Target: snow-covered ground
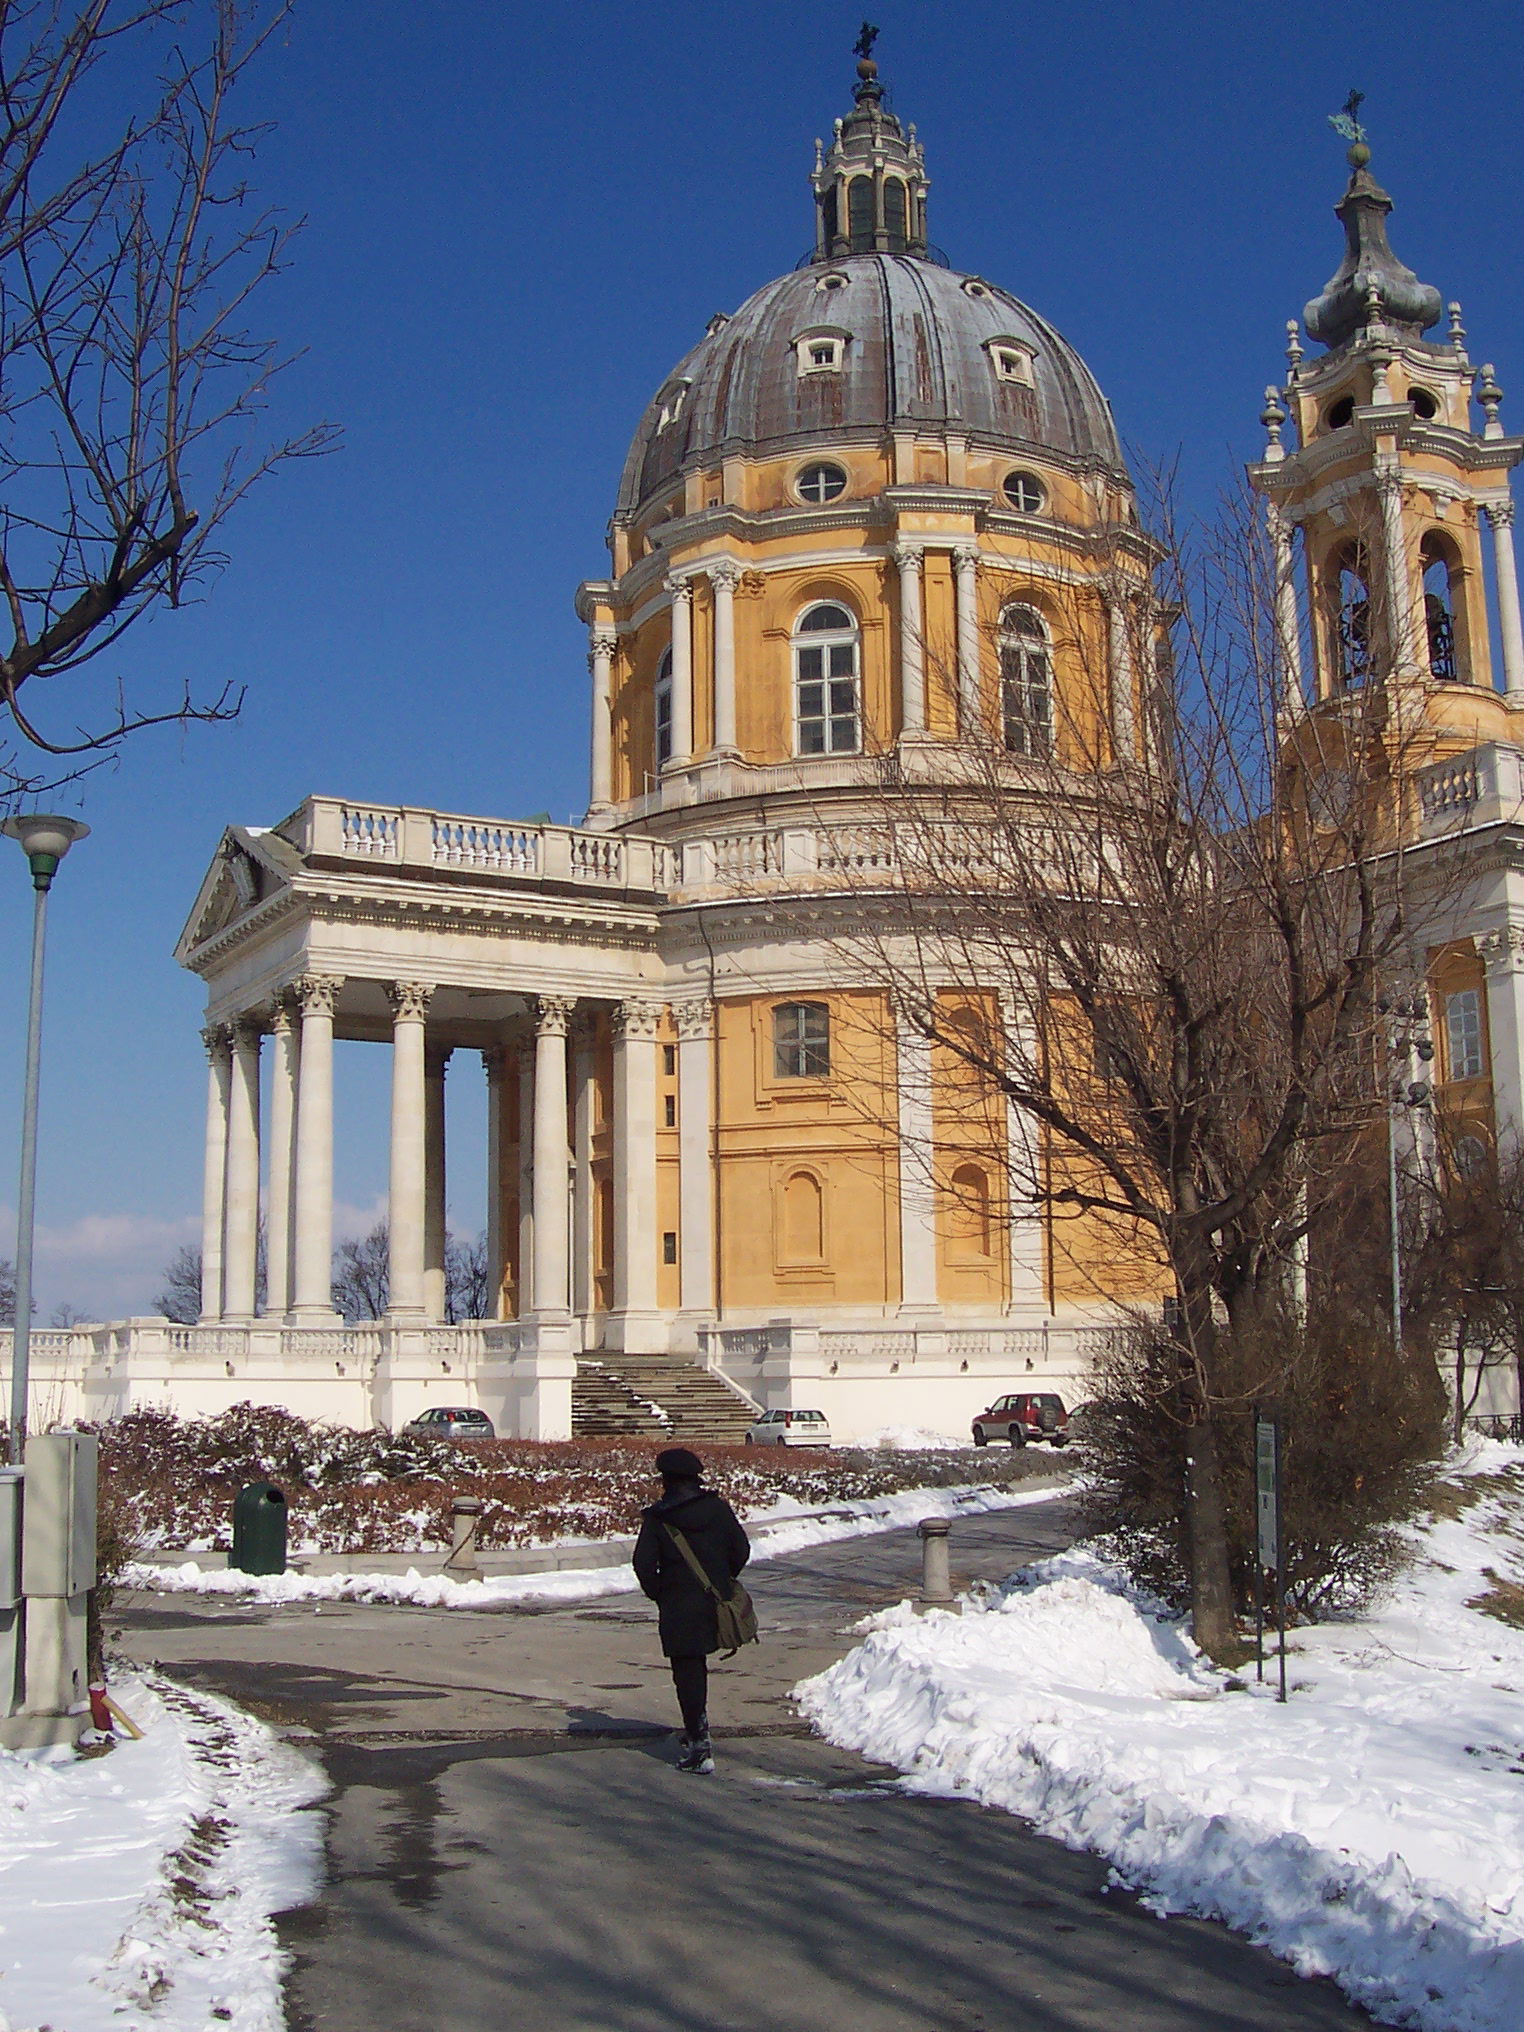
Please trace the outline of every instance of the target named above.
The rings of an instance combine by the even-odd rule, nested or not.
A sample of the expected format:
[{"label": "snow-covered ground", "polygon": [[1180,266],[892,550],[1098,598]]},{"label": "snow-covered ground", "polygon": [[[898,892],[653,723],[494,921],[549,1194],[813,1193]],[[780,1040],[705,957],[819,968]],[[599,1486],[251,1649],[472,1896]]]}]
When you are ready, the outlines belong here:
[{"label": "snow-covered ground", "polygon": [[[526,1600],[575,1599],[634,1591],[637,1583],[628,1564],[492,1576],[479,1581],[458,1581],[438,1571],[374,1572],[256,1577],[188,1562],[174,1569],[140,1564],[126,1569],[124,1584],[158,1591],[240,1595],[274,1603],[322,1600],[355,1600],[477,1610]],[[764,1559],[843,1539],[912,1525],[926,1517],[971,1515],[1053,1500],[1062,1490],[1048,1483],[1018,1490],[986,1486],[906,1489],[885,1497],[847,1500],[824,1511],[807,1511],[791,1500],[747,1519],[755,1559]]]},{"label": "snow-covered ground", "polygon": [[1524,1578],[1524,1450],[1477,1441],[1448,1474],[1462,1498],[1416,1533],[1416,1564],[1373,1613],[1292,1632],[1290,1701],[1210,1668],[1181,1629],[1082,1547],[1039,1564],[988,1597],[919,1616],[904,1603],[865,1621],[861,1647],[796,1691],[804,1711],[831,1741],[901,1768],[908,1790],[966,1797],[1028,1817],[1042,1834],[1104,1855],[1154,1909],[1225,1919],[1308,1974],[1328,1974],[1380,2021],[1430,2032],[1520,2032],[1524,2003],[1524,1632],[1471,1605]]},{"label": "snow-covered ground", "polygon": [[282,1959],[270,1915],[314,1897],[320,1880],[323,1836],[319,1814],[307,1810],[327,1789],[321,1773],[257,1721],[226,1703],[147,1674],[114,1676],[111,1693],[145,1733],[99,1756],[0,1754],[0,2032],[280,2032]]}]

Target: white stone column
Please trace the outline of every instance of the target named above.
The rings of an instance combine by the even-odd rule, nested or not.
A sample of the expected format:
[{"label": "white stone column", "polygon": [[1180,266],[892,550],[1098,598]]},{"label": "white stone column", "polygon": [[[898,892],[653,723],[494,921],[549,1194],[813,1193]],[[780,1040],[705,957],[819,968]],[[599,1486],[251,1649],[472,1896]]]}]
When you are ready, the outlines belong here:
[{"label": "white stone column", "polygon": [[593,1311],[595,1298],[593,1152],[596,1079],[595,1030],[592,1015],[585,1011],[574,1020],[571,1033],[571,1048],[574,1182],[572,1204],[572,1310],[585,1320]]},{"label": "white stone column", "polygon": [[201,1033],[209,1062],[204,1167],[201,1274],[201,1320],[208,1322],[219,1320],[223,1313],[223,1252],[231,1077],[231,1031],[227,1025],[208,1025]]},{"label": "white stone column", "polygon": [[526,1026],[517,1031],[514,1048],[518,1106],[518,1263],[516,1318],[526,1319],[533,1307],[534,1201],[535,1044],[533,1030]]},{"label": "white stone column", "polygon": [[1302,716],[1307,706],[1296,582],[1294,545],[1291,524],[1283,510],[1271,501],[1266,508],[1267,523],[1272,540],[1274,566],[1276,627],[1286,694],[1281,708],[1292,717]]},{"label": "white stone column", "polygon": [[1383,557],[1387,613],[1395,668],[1398,675],[1412,677],[1419,673],[1418,642],[1422,639],[1416,631],[1414,605],[1402,512],[1402,482],[1397,472],[1383,472],[1378,479],[1383,531]]},{"label": "white stone column", "polygon": [[295,1123],[299,1073],[299,1037],[295,1014],[288,996],[283,994],[275,1000],[271,1024],[273,1043],[269,1123],[270,1141],[266,1202],[267,1264],[265,1315],[284,1320],[292,1305],[293,1194],[295,1159]]},{"label": "white stone column", "polygon": [[899,580],[901,732],[910,737],[924,733],[926,721],[922,601],[922,569],[925,545],[898,541],[892,549]]},{"label": "white stone column", "polygon": [[651,1352],[658,1345],[656,1175],[656,1073],[660,1004],[632,998],[616,1006],[614,1017],[613,1183],[614,1187],[614,1305],[608,1327],[614,1346]]},{"label": "white stone column", "polygon": [[430,1323],[445,1323],[446,1315],[447,1185],[445,1083],[451,1048],[429,1046],[425,1053],[425,1237],[424,1306]]},{"label": "white stone column", "polygon": [[897,1036],[897,1082],[899,1102],[899,1196],[902,1312],[924,1312],[935,1308],[937,1301],[936,1195],[933,1182],[934,1138],[931,1041],[901,1016]]},{"label": "white stone column", "polygon": [[486,1255],[490,1318],[501,1318],[504,1268],[503,1197],[505,1070],[506,1052],[500,1043],[482,1049],[482,1063],[487,1085],[486,1186]]},{"label": "white stone column", "polygon": [[977,739],[984,726],[981,675],[981,648],[978,619],[978,549],[972,545],[959,545],[953,552],[956,592],[956,628],[960,730],[964,739]]},{"label": "white stone column", "polygon": [[1108,621],[1112,732],[1116,758],[1122,761],[1135,760],[1137,755],[1137,734],[1134,692],[1134,668],[1127,599],[1119,590],[1104,593]]},{"label": "white stone column", "polygon": [[433,990],[428,984],[398,980],[387,987],[393,1015],[389,1196],[389,1317],[405,1324],[421,1324],[425,1318],[426,1159],[425,1154],[426,1094],[425,1042],[427,1009]]},{"label": "white stone column", "polygon": [[224,1246],[224,1318],[243,1322],[255,1317],[259,1212],[260,1155],[260,1071],[261,1031],[257,1019],[239,1018],[234,1024],[226,1193],[226,1216]]},{"label": "white stone column", "polygon": [[[1013,1100],[1006,1101],[1008,1257],[1011,1311],[1026,1313],[1048,1310],[1044,1239],[1045,1218],[1040,1192],[1041,1145],[1039,1127],[1032,1117]],[[1015,997],[1003,993],[1000,1002],[1008,1065],[1014,1070],[1031,1063],[1035,1046],[1029,1025],[1018,1011]]]},{"label": "white stone column", "polygon": [[714,1222],[715,1185],[713,1141],[715,1004],[707,998],[676,1003],[674,1013],[678,1030],[679,1193],[679,1246],[681,1305],[683,1312],[712,1318],[715,1307]]},{"label": "white stone column", "polygon": [[684,764],[691,760],[693,752],[693,675],[692,581],[686,577],[673,575],[664,582],[671,601],[671,765]]},{"label": "white stone column", "polygon": [[567,1034],[575,1004],[573,998],[542,996],[537,1002],[535,1050],[534,1167],[534,1307],[537,1318],[564,1320],[570,1311],[569,1259]]},{"label": "white stone column", "polygon": [[1494,1122],[1500,1148],[1510,1143],[1515,1151],[1524,1146],[1524,926],[1511,925],[1478,938],[1477,944],[1486,965],[1486,993]]},{"label": "white stone column", "polygon": [[294,1246],[295,1274],[291,1315],[295,1323],[322,1323],[335,1318],[332,1296],[333,1170],[333,1069],[334,1005],[343,980],[329,976],[306,976],[294,985],[301,1012],[300,1071],[297,1093]]},{"label": "white stone column", "polygon": [[708,568],[714,599],[714,655],[713,746],[716,753],[737,755],[735,624],[734,599],[742,574],[739,566],[732,561],[722,561]]},{"label": "white stone column", "polygon": [[1512,695],[1524,692],[1524,621],[1521,617],[1520,597],[1513,531],[1515,504],[1511,500],[1488,504],[1485,511],[1492,533],[1505,691]]},{"label": "white stone column", "polygon": [[612,800],[612,669],[617,641],[613,628],[598,626],[590,631],[589,669],[592,681],[591,726],[591,785],[590,808],[594,811],[606,808]]}]

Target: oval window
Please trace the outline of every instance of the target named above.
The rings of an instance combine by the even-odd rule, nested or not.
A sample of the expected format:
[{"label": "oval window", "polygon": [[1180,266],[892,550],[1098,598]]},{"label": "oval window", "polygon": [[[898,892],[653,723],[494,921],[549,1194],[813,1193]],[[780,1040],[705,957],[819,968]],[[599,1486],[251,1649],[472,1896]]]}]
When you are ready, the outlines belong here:
[{"label": "oval window", "polygon": [[1041,510],[1046,500],[1046,493],[1040,481],[1032,473],[1018,471],[1007,474],[1002,489],[1007,504],[1019,513],[1034,514]]},{"label": "oval window", "polygon": [[1345,396],[1332,404],[1325,413],[1325,427],[1331,431],[1340,429],[1349,425],[1353,420],[1355,405],[1354,396]]},{"label": "oval window", "polygon": [[834,463],[821,461],[808,464],[797,477],[796,490],[801,500],[814,505],[820,505],[836,499],[846,491],[847,475],[844,469]]},{"label": "oval window", "polygon": [[1438,404],[1433,394],[1425,388],[1411,387],[1409,391],[1409,400],[1418,418],[1422,420],[1432,420],[1438,415]]}]

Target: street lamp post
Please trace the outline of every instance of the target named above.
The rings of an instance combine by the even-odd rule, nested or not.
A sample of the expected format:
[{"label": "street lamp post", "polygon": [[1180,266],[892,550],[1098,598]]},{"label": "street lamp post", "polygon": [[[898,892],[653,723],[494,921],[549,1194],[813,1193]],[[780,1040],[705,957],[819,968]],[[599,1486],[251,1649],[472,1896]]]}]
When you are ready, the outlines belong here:
[{"label": "street lamp post", "polygon": [[34,814],[4,820],[0,832],[18,840],[29,861],[34,891],[34,914],[28,1018],[15,1273],[15,1302],[8,1457],[14,1465],[22,1460],[28,1413],[29,1351],[31,1316],[39,1066],[47,896],[58,865],[71,846],[89,833],[89,826],[65,816]]}]

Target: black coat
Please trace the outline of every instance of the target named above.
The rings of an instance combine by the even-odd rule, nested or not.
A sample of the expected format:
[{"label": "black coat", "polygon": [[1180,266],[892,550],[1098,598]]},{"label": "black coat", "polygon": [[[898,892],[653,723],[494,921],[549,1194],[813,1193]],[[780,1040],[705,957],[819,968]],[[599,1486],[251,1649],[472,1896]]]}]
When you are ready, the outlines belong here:
[{"label": "black coat", "polygon": [[633,1557],[634,1571],[644,1593],[659,1605],[659,1634],[665,1657],[709,1655],[718,1649],[715,1600],[701,1585],[664,1527],[669,1522],[679,1528],[717,1588],[726,1595],[750,1556],[749,1539],[732,1509],[724,1499],[692,1482],[678,1484],[645,1510]]}]

